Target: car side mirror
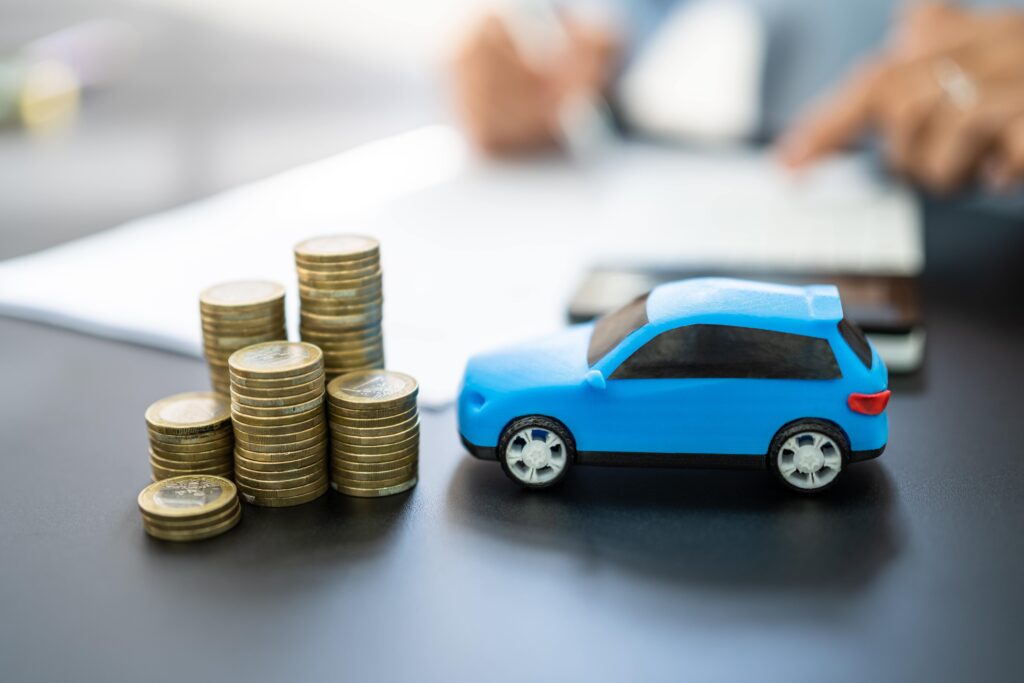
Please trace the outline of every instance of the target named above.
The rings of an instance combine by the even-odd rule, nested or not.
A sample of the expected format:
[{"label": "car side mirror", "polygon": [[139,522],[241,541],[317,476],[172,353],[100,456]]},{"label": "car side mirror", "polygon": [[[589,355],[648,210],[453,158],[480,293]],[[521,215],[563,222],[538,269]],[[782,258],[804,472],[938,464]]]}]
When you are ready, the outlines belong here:
[{"label": "car side mirror", "polygon": [[593,388],[602,390],[606,388],[606,381],[604,376],[600,370],[592,369],[586,373],[586,381],[589,386]]}]

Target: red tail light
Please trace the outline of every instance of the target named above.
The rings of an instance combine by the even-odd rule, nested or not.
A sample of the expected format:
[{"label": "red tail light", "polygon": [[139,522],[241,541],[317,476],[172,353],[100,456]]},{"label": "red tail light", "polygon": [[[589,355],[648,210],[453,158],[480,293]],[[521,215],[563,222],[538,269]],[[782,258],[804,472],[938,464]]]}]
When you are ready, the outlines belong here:
[{"label": "red tail light", "polygon": [[848,405],[851,410],[858,413],[868,415],[879,415],[885,410],[891,394],[890,390],[885,390],[874,394],[854,393],[850,393],[848,400]]}]

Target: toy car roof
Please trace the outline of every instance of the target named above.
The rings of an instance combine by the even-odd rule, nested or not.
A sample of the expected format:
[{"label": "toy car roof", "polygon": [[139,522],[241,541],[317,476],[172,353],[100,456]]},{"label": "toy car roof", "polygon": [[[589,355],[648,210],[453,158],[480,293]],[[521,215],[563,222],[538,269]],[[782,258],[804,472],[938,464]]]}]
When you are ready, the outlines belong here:
[{"label": "toy car roof", "polygon": [[764,323],[772,320],[791,322],[839,322],[843,315],[838,289],[833,285],[790,286],[726,278],[696,278],[658,286],[652,290],[647,300],[647,318],[652,323],[692,319],[728,319],[732,322]]}]

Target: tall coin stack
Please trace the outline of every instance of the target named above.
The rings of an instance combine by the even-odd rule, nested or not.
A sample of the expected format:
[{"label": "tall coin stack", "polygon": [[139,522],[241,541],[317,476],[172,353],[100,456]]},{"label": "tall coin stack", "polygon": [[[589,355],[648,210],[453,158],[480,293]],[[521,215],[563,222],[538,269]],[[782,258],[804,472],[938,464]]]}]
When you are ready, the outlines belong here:
[{"label": "tall coin stack", "polygon": [[163,480],[147,486],[138,496],[138,505],[141,512],[146,533],[161,540],[176,541],[196,541],[222,534],[235,526],[241,518],[241,509],[238,500],[236,486],[226,478],[204,475],[188,475]]},{"label": "tall coin stack", "polygon": [[418,472],[419,424],[416,400],[418,386],[415,379],[402,373],[380,370],[370,370],[347,374],[334,379],[328,385],[328,413],[331,432],[331,484],[334,489],[346,495],[365,497],[378,497],[401,493],[416,485]]},{"label": "tall coin stack", "polygon": [[315,344],[323,350],[326,376],[329,380],[339,375],[358,370],[384,367],[383,341],[381,329],[382,313],[382,279],[378,241],[368,237],[340,235],[313,238],[300,243],[293,248],[298,277],[301,308],[300,332],[302,340]]},{"label": "tall coin stack", "polygon": [[153,480],[157,481],[182,475],[203,474],[231,477],[233,468],[233,436],[229,404],[226,398],[214,392],[189,392],[171,396],[153,403],[145,413],[150,445],[150,462]]},{"label": "tall coin stack", "polygon": [[265,281],[238,281],[219,284],[204,290],[199,297],[205,356],[208,362],[213,390],[228,396],[229,392],[228,359],[233,352],[250,345],[262,342],[287,339],[284,303],[285,289],[277,283]]},{"label": "tall coin stack", "polygon": [[309,343],[278,341],[249,346],[234,353],[228,360],[230,373],[231,411],[235,437],[235,481],[246,502],[269,507],[285,507],[309,502],[323,495],[328,487],[327,446],[328,438],[323,404],[325,385],[322,352]]}]

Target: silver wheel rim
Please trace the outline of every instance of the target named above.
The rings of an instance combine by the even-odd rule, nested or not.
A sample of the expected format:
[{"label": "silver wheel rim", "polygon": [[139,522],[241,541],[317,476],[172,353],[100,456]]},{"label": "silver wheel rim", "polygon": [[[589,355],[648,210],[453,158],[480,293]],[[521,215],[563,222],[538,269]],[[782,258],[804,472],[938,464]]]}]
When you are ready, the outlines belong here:
[{"label": "silver wheel rim", "polygon": [[529,427],[516,432],[506,447],[505,459],[509,470],[520,482],[533,485],[541,485],[554,481],[565,468],[567,461],[567,451],[564,441],[556,434],[548,429],[540,427]]},{"label": "silver wheel rim", "polygon": [[824,487],[833,481],[840,472],[842,464],[841,452],[835,442],[825,434],[813,431],[806,431],[794,435],[785,441],[780,448],[777,460],[779,472],[788,483],[800,489],[812,490]]}]

